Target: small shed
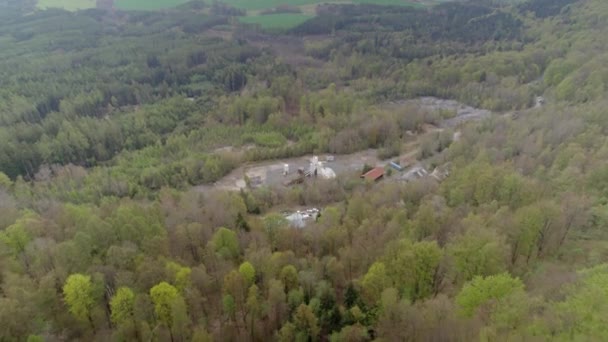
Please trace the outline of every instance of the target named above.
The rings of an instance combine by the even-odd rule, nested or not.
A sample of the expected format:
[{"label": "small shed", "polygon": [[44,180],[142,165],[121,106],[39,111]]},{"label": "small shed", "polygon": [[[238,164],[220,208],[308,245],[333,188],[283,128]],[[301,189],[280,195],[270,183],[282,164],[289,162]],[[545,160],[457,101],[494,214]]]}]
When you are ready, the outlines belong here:
[{"label": "small shed", "polygon": [[384,177],[385,171],[383,167],[376,167],[361,176],[363,178],[367,180],[374,181],[378,181]]}]

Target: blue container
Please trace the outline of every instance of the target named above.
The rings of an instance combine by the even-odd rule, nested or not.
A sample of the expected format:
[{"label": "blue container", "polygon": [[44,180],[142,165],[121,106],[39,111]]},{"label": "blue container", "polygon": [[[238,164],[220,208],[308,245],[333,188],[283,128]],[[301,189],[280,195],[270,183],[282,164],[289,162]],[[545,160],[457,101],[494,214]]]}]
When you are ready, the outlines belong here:
[{"label": "blue container", "polygon": [[396,163],[392,161],[390,163],[389,161],[389,166],[390,166],[396,170],[400,172],[403,171],[403,167]]}]

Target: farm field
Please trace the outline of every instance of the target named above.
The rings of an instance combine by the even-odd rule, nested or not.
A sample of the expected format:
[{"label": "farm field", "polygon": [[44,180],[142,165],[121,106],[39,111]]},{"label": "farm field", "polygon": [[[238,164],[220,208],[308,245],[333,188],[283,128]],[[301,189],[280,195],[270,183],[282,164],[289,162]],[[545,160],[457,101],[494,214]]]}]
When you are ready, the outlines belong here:
[{"label": "farm field", "polygon": [[[291,14],[267,16],[260,16],[259,12],[266,9],[271,9],[286,4],[302,8],[304,14],[311,14],[311,10],[316,4],[329,2],[342,3],[369,3],[385,5],[424,6],[422,4],[406,0],[361,0],[339,1],[315,0],[258,0],[254,1],[246,0],[220,0],[233,7],[249,10],[249,17],[240,19],[242,22],[253,23],[259,23],[265,28],[280,27],[284,28],[297,25],[310,18],[310,15],[301,15]],[[121,10],[146,10],[151,11],[175,7],[189,1],[190,0],[114,0],[114,8]],[[51,8],[62,8],[66,10],[73,11],[96,7],[96,0],[39,0],[37,7],[42,9]]]},{"label": "farm field", "polygon": [[190,0],[115,0],[114,4],[117,9],[126,10],[157,10],[169,8],[174,7],[180,5],[189,1]]},{"label": "farm field", "polygon": [[255,15],[243,17],[240,18],[240,21],[244,23],[255,24],[259,24],[263,28],[267,29],[278,28],[288,28],[296,26],[300,24],[313,17],[313,15],[301,14],[285,13],[280,14],[262,15]]},{"label": "farm field", "polygon": [[84,9],[92,8],[96,7],[96,0],[39,0],[37,7],[42,9],[51,8],[62,8],[66,10],[72,11]]},{"label": "farm field", "polygon": [[381,5],[412,5],[423,6],[421,4],[405,0],[362,0],[340,1],[314,0],[258,0],[254,1],[246,0],[223,0],[223,2],[232,6],[235,7],[253,11],[273,8],[282,5],[301,6],[332,2],[339,3],[371,3]]},{"label": "farm field", "polygon": [[300,6],[321,3],[329,1],[317,0],[258,0],[254,1],[248,0],[223,0],[223,2],[234,7],[240,8],[248,10],[262,10],[276,7],[282,5]]},{"label": "farm field", "polygon": [[[405,0],[362,0],[340,1],[312,0],[260,0],[255,2],[246,0],[224,0],[222,1],[234,7],[246,9],[249,15],[238,19],[243,23],[258,24],[265,29],[285,29],[297,26],[309,19],[314,17],[316,5],[322,3],[355,3],[359,4],[370,3],[381,5],[412,6],[424,7],[426,5]],[[284,4],[298,7],[303,11],[300,14],[288,13],[265,15],[258,14],[263,10],[274,8]]]},{"label": "farm field", "polygon": [[[114,7],[121,10],[157,10],[169,8],[177,6],[190,1],[188,0],[114,0]],[[37,7],[42,9],[51,8],[61,8],[66,10],[73,11],[91,8],[96,8],[96,0],[39,0]]]}]

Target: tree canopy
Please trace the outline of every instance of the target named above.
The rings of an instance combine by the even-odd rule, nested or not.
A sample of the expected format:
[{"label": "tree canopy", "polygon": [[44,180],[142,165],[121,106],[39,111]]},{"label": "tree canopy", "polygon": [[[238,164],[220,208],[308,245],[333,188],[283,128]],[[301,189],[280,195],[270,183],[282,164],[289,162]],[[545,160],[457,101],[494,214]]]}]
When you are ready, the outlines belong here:
[{"label": "tree canopy", "polygon": [[[608,85],[608,4],[602,0],[485,0],[376,4],[307,1],[301,8],[310,19],[288,29],[268,30],[262,25],[242,23],[238,17],[254,15],[264,21],[277,20],[276,12],[295,10],[289,6],[272,6],[267,14],[243,10],[243,2],[230,0],[225,4],[195,1],[162,11],[120,10],[119,1],[98,1],[99,7],[78,11],[36,8],[36,1],[0,0],[0,341],[500,341],[607,340],[608,232],[608,124],[605,108]],[[313,155],[336,172],[336,178],[305,177]],[[374,168],[384,176],[376,181],[362,180],[361,175]],[[286,162],[292,170],[282,175]]]}]

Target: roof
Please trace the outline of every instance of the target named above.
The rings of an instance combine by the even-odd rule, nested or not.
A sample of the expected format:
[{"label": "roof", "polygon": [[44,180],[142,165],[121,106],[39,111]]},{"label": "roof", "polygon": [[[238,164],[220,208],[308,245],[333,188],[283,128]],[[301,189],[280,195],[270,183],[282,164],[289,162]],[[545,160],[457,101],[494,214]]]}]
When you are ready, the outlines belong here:
[{"label": "roof", "polygon": [[373,169],[364,174],[362,177],[363,178],[374,181],[379,179],[384,176],[384,173],[385,171],[383,167],[377,167]]}]

